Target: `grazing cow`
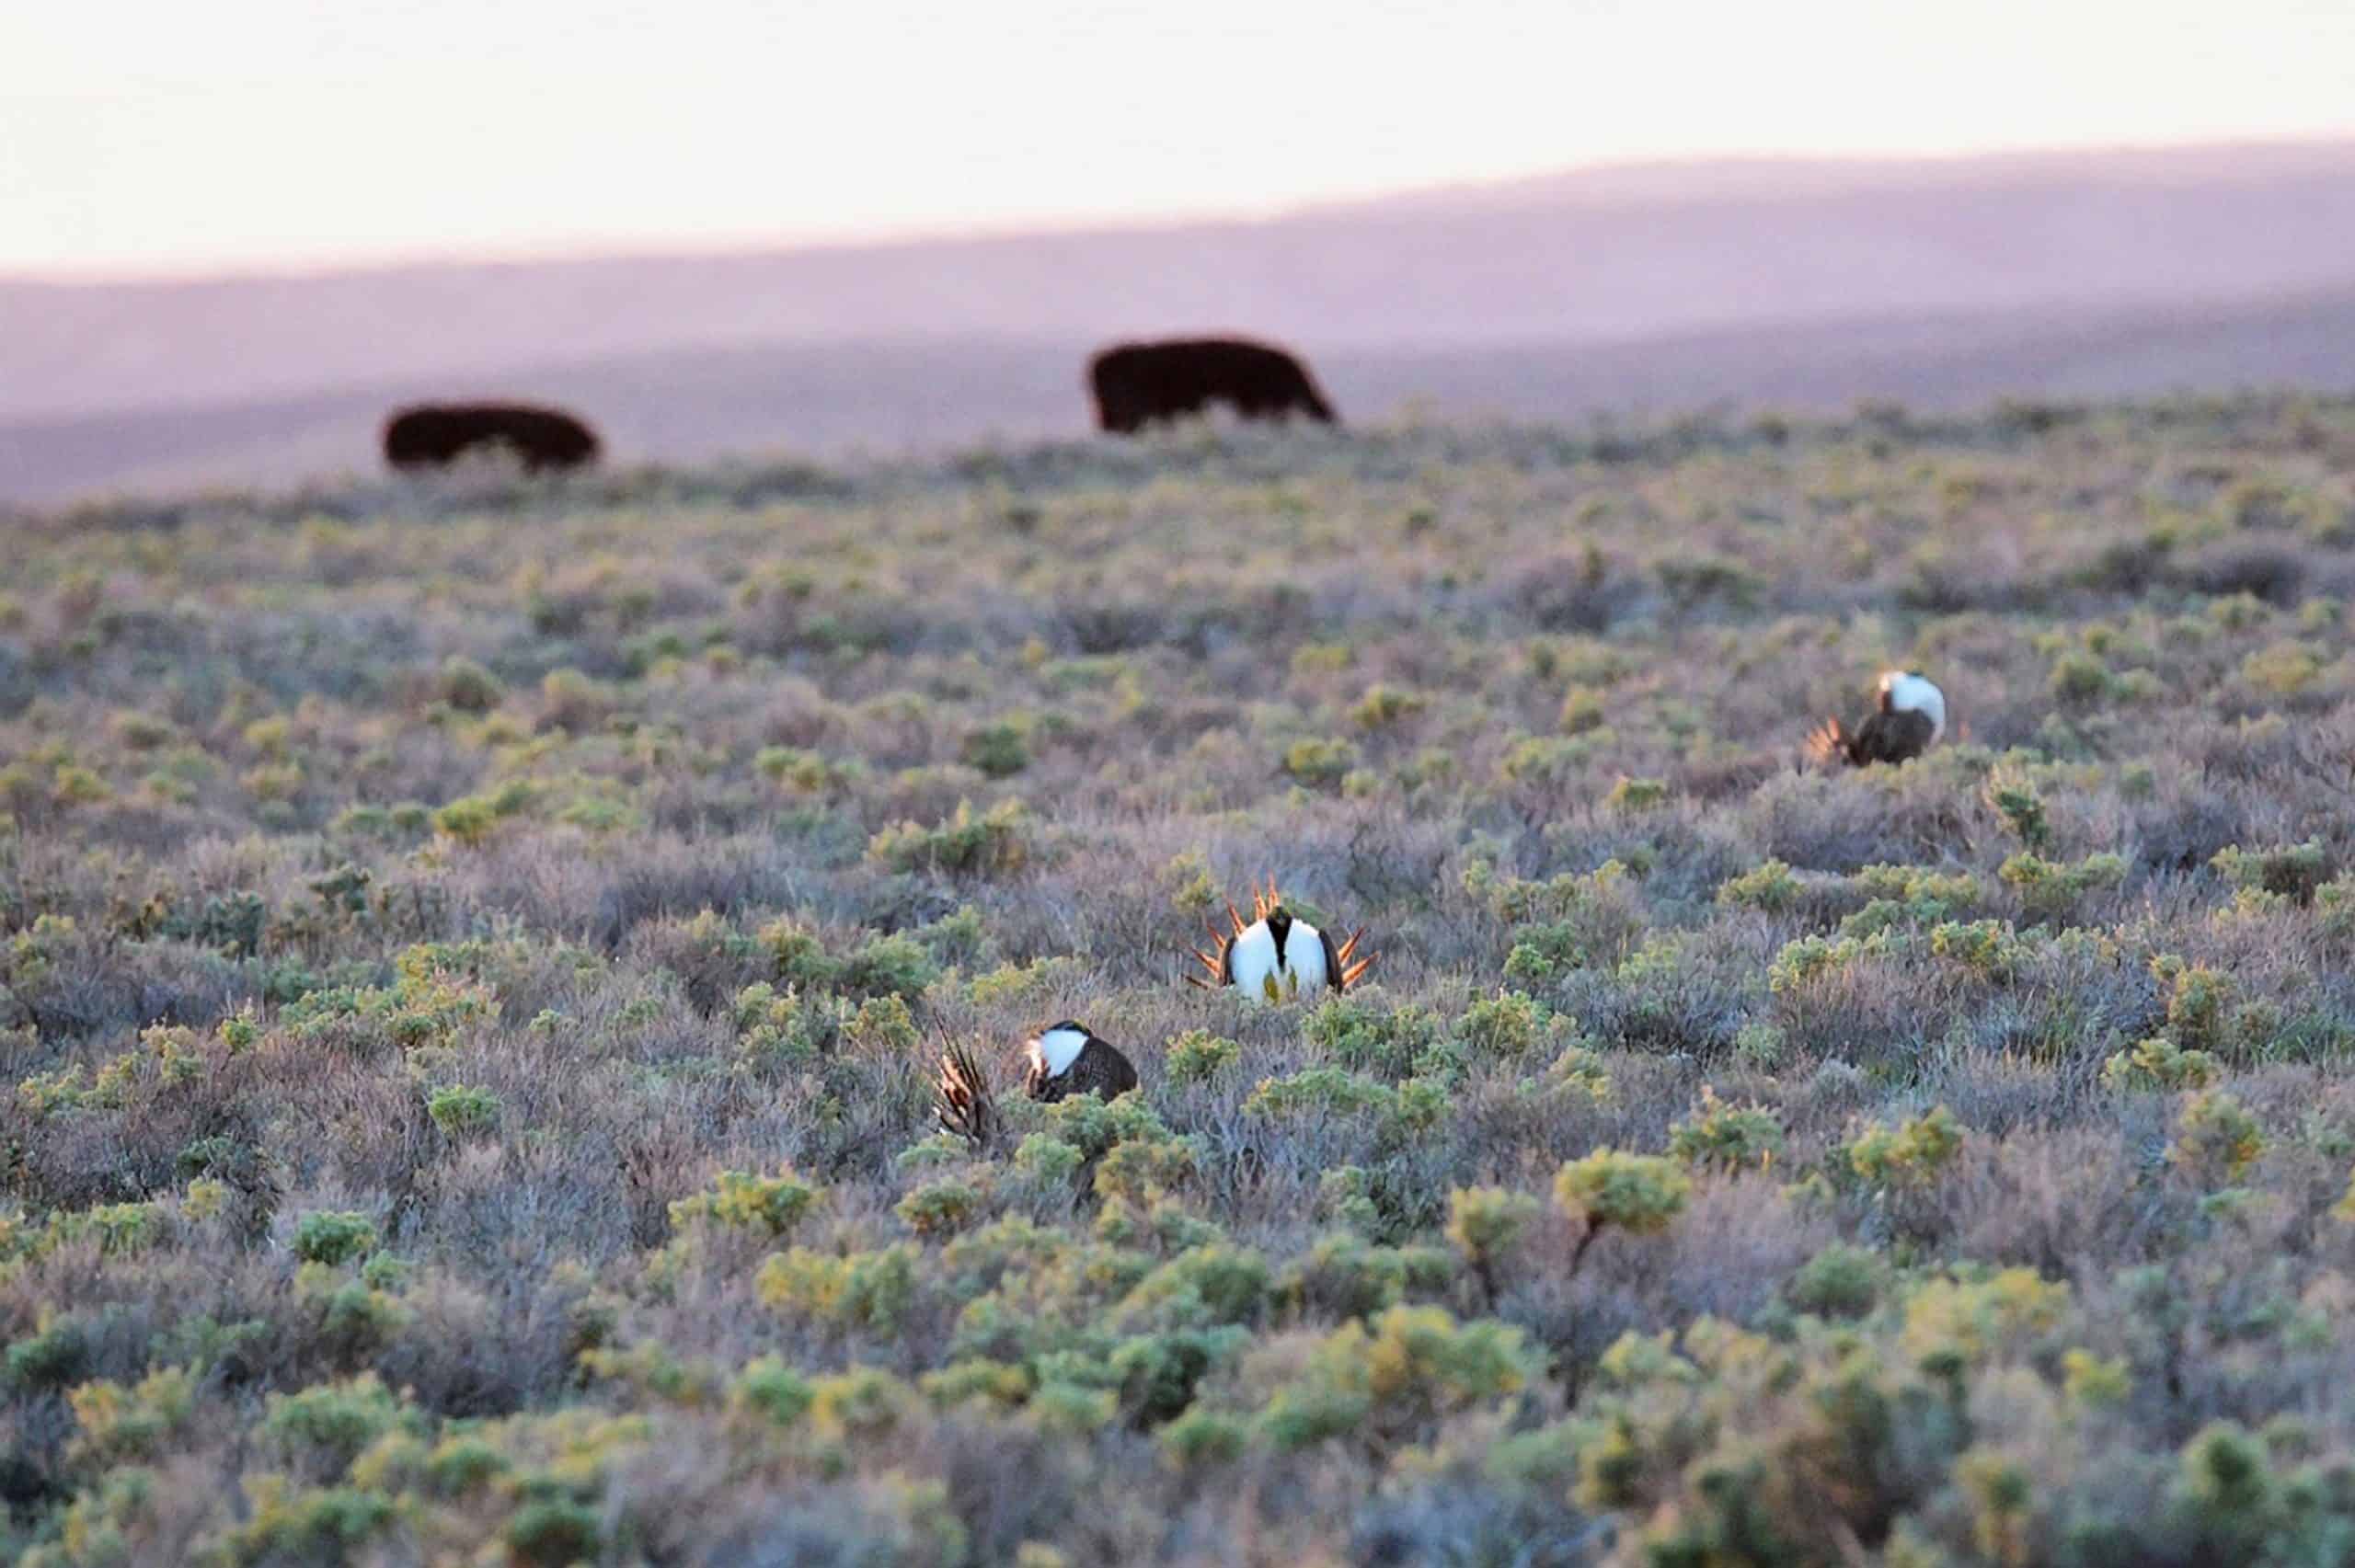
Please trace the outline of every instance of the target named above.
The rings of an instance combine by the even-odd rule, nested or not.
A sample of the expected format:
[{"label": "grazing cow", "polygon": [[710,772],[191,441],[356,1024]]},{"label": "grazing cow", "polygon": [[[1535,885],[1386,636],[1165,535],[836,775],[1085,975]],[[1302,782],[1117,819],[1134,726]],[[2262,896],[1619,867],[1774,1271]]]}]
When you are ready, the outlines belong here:
[{"label": "grazing cow", "polygon": [[1107,432],[1133,434],[1153,421],[1202,413],[1213,403],[1225,403],[1245,418],[1280,418],[1293,412],[1329,425],[1338,423],[1338,415],[1303,364],[1289,352],[1266,345],[1236,338],[1189,338],[1115,345],[1096,354],[1088,365],[1088,378],[1100,428]]},{"label": "grazing cow", "polygon": [[445,466],[471,450],[502,445],[515,452],[527,473],[576,468],[596,460],[601,449],[597,436],[584,422],[561,410],[515,404],[478,403],[416,406],[396,411],[384,427],[383,442],[385,459],[395,469],[408,470]]}]

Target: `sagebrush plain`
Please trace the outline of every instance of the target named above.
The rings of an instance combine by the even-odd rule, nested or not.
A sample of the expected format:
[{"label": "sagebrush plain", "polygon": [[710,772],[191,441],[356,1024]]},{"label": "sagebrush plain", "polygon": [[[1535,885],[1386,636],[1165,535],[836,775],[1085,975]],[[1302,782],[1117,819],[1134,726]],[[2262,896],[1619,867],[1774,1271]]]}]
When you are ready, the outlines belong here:
[{"label": "sagebrush plain", "polygon": [[[2355,401],[2251,395],[1976,414],[1279,433],[1222,428],[834,470],[784,463],[91,506],[10,518],[0,604],[1,1544],[29,1562],[2338,1563],[2355,1552]],[[1346,997],[1274,1007],[1181,984],[1206,921],[1267,874],[1319,924],[1367,928],[1374,971]],[[1895,665],[1945,686],[1954,733],[1901,769],[1805,772],[1799,738]],[[1126,1049],[1143,1087],[1113,1105],[1020,1099],[1019,1041],[1069,1015]],[[933,1133],[930,1077],[946,1043],[970,1043],[994,1075],[1010,1136],[984,1155]]]}]

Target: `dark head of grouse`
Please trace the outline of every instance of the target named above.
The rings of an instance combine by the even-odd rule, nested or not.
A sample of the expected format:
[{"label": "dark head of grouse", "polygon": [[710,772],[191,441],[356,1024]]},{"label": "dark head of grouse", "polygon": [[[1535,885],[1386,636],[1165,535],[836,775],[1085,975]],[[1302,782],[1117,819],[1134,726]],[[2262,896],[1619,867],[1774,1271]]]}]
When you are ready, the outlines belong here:
[{"label": "dark head of grouse", "polygon": [[1810,732],[1806,742],[1809,754],[1821,763],[1854,766],[1901,762],[1919,756],[1942,737],[1946,727],[1946,702],[1940,688],[1918,672],[1890,670],[1879,676],[1875,708],[1851,730],[1835,718],[1828,718]]},{"label": "dark head of grouse", "polygon": [[1213,921],[1210,927],[1216,952],[1194,950],[1206,973],[1185,976],[1189,982],[1204,989],[1232,986],[1257,1001],[1281,1001],[1328,988],[1342,992],[1361,977],[1373,963],[1373,955],[1359,956],[1362,927],[1337,945],[1330,934],[1293,916],[1281,902],[1271,877],[1264,887],[1253,890],[1254,918],[1247,924],[1231,901],[1226,906],[1231,929],[1222,932]]}]

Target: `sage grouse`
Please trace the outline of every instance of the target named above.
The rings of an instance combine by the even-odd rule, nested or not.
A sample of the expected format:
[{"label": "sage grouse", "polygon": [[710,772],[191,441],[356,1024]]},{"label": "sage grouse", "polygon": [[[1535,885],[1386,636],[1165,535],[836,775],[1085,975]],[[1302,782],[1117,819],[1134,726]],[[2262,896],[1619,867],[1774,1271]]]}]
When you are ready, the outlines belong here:
[{"label": "sage grouse", "polygon": [[1217,952],[1194,951],[1206,974],[1186,976],[1189,982],[1207,990],[1231,985],[1256,1000],[1280,1001],[1327,989],[1343,992],[1371,967],[1373,956],[1357,956],[1362,928],[1337,945],[1329,934],[1294,917],[1283,907],[1271,877],[1264,889],[1253,889],[1254,919],[1247,925],[1230,901],[1227,908],[1231,930],[1221,932],[1214,921],[1210,927]]},{"label": "sage grouse", "polygon": [[1942,737],[1946,727],[1946,701],[1939,687],[1917,672],[1890,670],[1880,675],[1875,709],[1851,731],[1836,718],[1826,719],[1808,735],[1808,753],[1819,762],[1856,766],[1901,762],[1919,756]]},{"label": "sage grouse", "polygon": [[[1097,1093],[1108,1101],[1139,1086],[1136,1068],[1121,1052],[1076,1022],[1065,1020],[1050,1026],[1027,1042],[1025,1092],[1034,1101],[1055,1104],[1074,1094]],[[985,1151],[995,1148],[1001,1129],[986,1076],[968,1047],[952,1044],[942,1056],[936,1094],[936,1116],[939,1127]]]}]

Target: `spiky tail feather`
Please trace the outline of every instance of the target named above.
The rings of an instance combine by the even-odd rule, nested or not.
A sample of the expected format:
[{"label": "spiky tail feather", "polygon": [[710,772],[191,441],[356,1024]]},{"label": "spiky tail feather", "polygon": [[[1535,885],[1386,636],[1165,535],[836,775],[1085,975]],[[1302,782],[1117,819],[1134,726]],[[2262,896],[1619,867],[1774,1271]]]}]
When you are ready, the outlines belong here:
[{"label": "spiky tail feather", "polygon": [[1850,740],[1841,721],[1836,718],[1826,718],[1809,732],[1804,744],[1806,754],[1809,760],[1822,765],[1837,765],[1850,761]]},{"label": "spiky tail feather", "polygon": [[1270,873],[1266,875],[1264,889],[1255,883],[1253,889],[1253,898],[1256,919],[1264,920],[1281,903],[1274,876]]},{"label": "spiky tail feather", "polygon": [[1344,990],[1356,982],[1370,967],[1376,956],[1370,952],[1361,957],[1354,957],[1366,930],[1361,926],[1355,931],[1338,948],[1335,955],[1340,968],[1335,981],[1335,990]]},{"label": "spiky tail feather", "polygon": [[941,1130],[964,1139],[978,1150],[986,1152],[996,1140],[997,1120],[986,1077],[968,1047],[951,1043],[942,1055],[937,1092],[937,1121]]},{"label": "spiky tail feather", "polygon": [[[1232,940],[1230,934],[1220,930],[1213,919],[1205,922],[1212,941],[1212,948],[1208,951],[1199,948],[1189,949],[1203,967],[1207,976],[1198,976],[1189,972],[1182,977],[1190,984],[1201,989],[1216,989],[1223,983],[1224,972],[1223,958]],[[1229,912],[1235,933],[1244,929],[1239,916],[1229,903]]]}]

